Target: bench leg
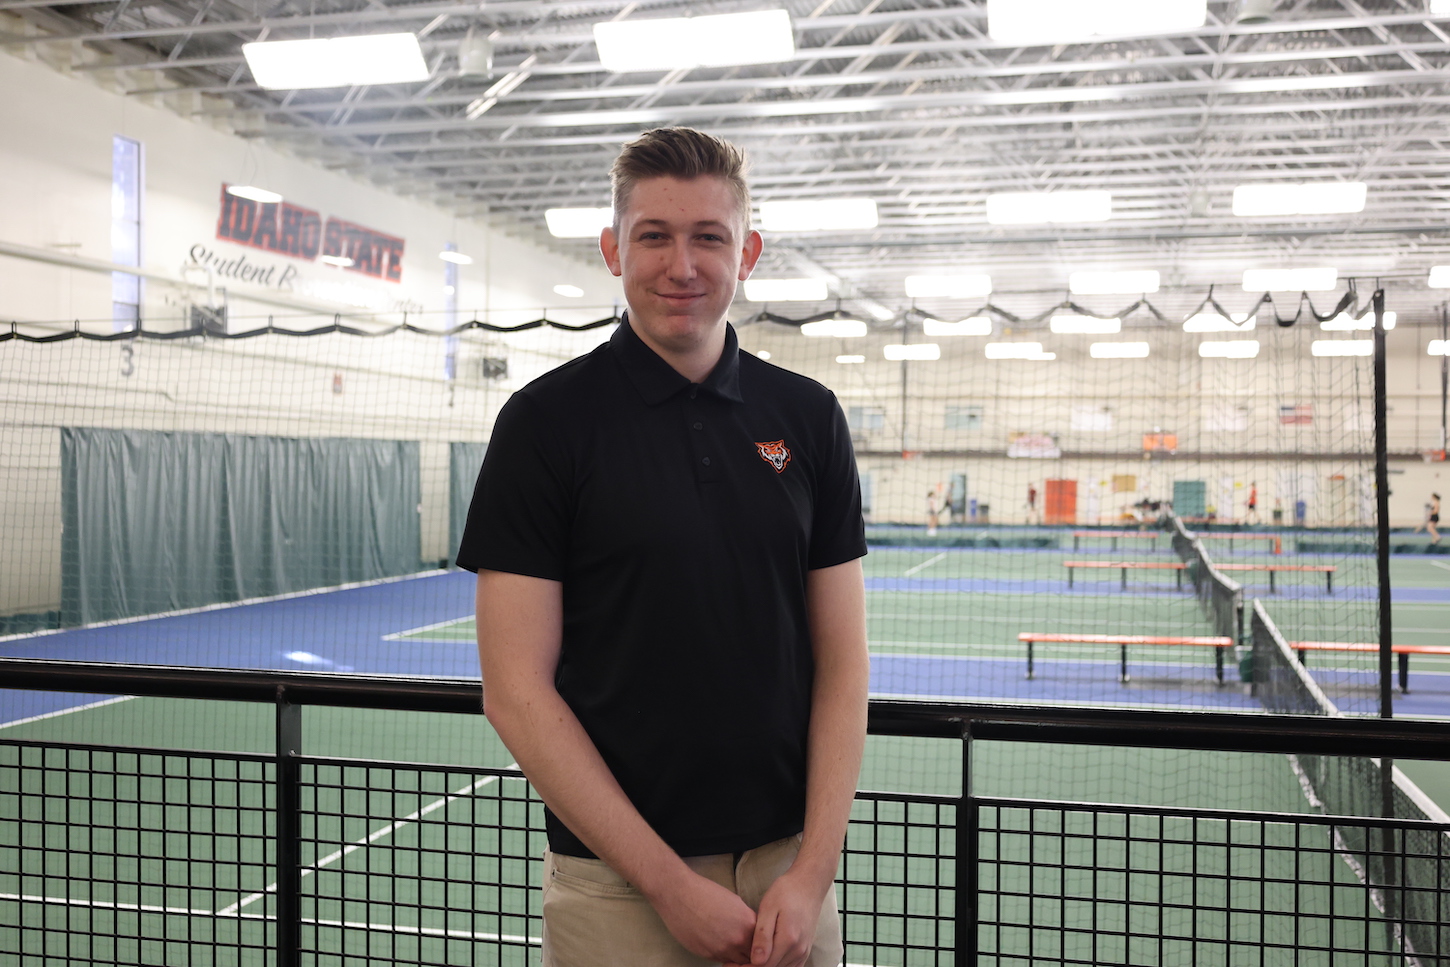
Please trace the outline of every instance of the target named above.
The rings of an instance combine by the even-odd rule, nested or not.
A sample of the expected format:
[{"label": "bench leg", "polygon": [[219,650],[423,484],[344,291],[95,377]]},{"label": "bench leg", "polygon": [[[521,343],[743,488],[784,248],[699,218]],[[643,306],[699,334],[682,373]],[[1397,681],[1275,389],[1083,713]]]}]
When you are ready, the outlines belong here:
[{"label": "bench leg", "polygon": [[1408,694],[1408,661],[1409,657],[1408,653],[1401,653],[1397,655],[1398,661],[1399,683],[1401,694]]},{"label": "bench leg", "polygon": [[1127,669],[1127,645],[1120,645],[1120,683],[1125,684],[1129,681],[1129,677]]},{"label": "bench leg", "polygon": [[1029,681],[1034,678],[1034,644],[1030,641],[1026,643],[1027,668],[1026,677]]},{"label": "bench leg", "polygon": [[1069,583],[1069,588],[1072,589],[1075,575],[1075,569],[1069,567],[1068,571]]},{"label": "bench leg", "polygon": [[1215,647],[1215,664],[1216,678],[1219,684],[1222,684],[1224,680],[1224,653],[1225,649],[1222,647]]},{"label": "bench leg", "polygon": [[1073,549],[1075,552],[1079,550],[1079,546],[1080,538],[1076,535],[1074,535],[1073,540]]},{"label": "bench leg", "polygon": [[1333,572],[1326,572],[1326,581],[1327,593],[1333,594],[1332,580]]},{"label": "bench leg", "polygon": [[1271,570],[1268,572],[1269,578],[1269,589],[1271,594],[1275,592],[1275,574],[1277,573]]},{"label": "bench leg", "polygon": [[1126,580],[1128,569],[1123,567],[1121,570],[1121,589],[1126,592]]},{"label": "bench leg", "polygon": [[1115,536],[1111,538],[1111,542],[1110,546],[1113,553],[1116,553],[1118,549],[1118,544],[1119,538]]},{"label": "bench leg", "polygon": [[1176,572],[1177,589],[1181,591],[1183,588],[1183,569],[1178,569]]}]

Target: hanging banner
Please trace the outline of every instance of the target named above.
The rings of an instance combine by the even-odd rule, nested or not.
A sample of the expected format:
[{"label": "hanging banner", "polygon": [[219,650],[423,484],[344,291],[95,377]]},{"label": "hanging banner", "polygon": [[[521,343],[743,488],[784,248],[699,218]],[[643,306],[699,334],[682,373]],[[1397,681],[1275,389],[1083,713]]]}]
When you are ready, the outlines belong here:
[{"label": "hanging banner", "polygon": [[405,240],[330,215],[324,223],[320,212],[287,202],[262,203],[228,193],[228,185],[223,184],[216,235],[218,239],[308,261],[315,261],[320,255],[327,257],[344,270],[395,283],[401,283]]}]

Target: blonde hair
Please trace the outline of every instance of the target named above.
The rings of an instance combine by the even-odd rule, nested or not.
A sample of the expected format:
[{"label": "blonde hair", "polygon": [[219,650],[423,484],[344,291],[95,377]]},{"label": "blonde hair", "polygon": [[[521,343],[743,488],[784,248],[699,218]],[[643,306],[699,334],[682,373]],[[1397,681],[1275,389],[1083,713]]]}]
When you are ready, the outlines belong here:
[{"label": "blonde hair", "polygon": [[663,177],[690,180],[701,177],[716,177],[724,180],[736,196],[745,229],[749,228],[751,207],[749,190],[745,180],[746,160],[744,152],[729,142],[688,127],[670,127],[651,130],[623,146],[611,169],[614,224],[617,231],[621,216],[628,204],[633,187],[640,180]]}]

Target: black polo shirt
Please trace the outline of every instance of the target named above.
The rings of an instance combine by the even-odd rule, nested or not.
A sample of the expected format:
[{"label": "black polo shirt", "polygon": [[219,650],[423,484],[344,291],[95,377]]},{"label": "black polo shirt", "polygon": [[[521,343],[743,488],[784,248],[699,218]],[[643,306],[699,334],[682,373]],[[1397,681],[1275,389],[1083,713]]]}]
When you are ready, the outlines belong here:
[{"label": "black polo shirt", "polygon": [[[513,395],[500,411],[475,491],[458,557],[458,566],[523,574],[563,582],[563,643],[555,683],[635,807],[670,846],[683,856],[743,851],[801,831],[804,819],[807,737],[813,670],[805,594],[806,571],[844,563],[866,554],[858,478],[848,428],[833,394],[820,384],[741,352],[732,327],[721,360],[702,384],[691,384],[638,338],[625,321],[606,345],[535,380]],[[546,816],[551,849],[571,856],[593,855],[551,812]]]}]

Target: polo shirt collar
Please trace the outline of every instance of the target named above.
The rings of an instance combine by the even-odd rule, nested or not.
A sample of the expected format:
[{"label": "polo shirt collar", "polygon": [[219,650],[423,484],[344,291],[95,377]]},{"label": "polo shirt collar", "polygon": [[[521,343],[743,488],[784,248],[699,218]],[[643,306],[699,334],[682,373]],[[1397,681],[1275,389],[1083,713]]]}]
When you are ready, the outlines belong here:
[{"label": "polo shirt collar", "polygon": [[[646,404],[652,406],[664,401],[692,384],[642,341],[632,328],[626,311],[619,326],[610,341],[611,348]],[[743,402],[739,377],[739,345],[735,329],[727,322],[724,348],[719,361],[700,386],[720,397],[735,402]]]}]

